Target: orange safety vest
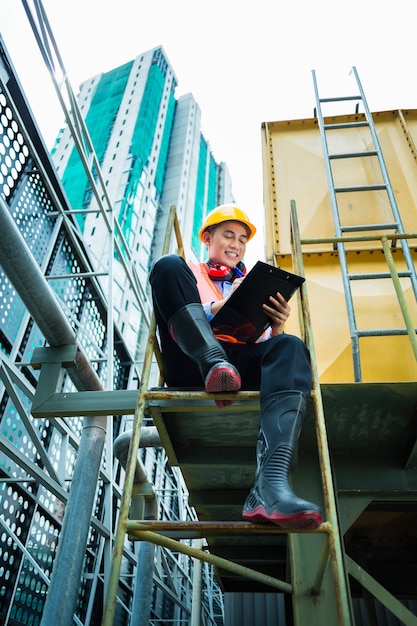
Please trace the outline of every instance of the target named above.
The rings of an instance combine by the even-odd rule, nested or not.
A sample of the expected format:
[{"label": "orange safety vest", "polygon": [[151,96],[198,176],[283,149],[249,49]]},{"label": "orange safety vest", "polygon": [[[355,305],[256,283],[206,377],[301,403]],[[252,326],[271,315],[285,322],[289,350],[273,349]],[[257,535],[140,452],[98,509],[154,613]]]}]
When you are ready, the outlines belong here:
[{"label": "orange safety vest", "polygon": [[197,287],[200,297],[202,303],[217,301],[223,299],[223,295],[216,282],[211,279],[208,272],[208,267],[205,262],[196,264],[188,262],[188,264],[194,275],[197,281]]},{"label": "orange safety vest", "polygon": [[[216,282],[211,279],[208,272],[208,267],[205,262],[196,264],[188,262],[188,264],[194,275],[197,281],[197,287],[200,297],[202,303],[213,302],[223,299],[223,295]],[[220,340],[232,343],[243,343],[232,336],[224,334],[219,334],[215,333],[215,336]]]}]

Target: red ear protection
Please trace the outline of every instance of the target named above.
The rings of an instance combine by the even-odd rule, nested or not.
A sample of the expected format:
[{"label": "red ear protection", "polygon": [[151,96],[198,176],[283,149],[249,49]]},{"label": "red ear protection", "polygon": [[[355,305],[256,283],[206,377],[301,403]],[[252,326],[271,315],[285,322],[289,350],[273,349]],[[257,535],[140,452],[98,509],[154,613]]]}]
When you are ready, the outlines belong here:
[{"label": "red ear protection", "polygon": [[235,268],[231,268],[225,265],[221,265],[215,263],[209,259],[207,262],[208,268],[208,274],[211,279],[215,281],[232,281],[239,276],[246,274],[246,270],[245,266],[243,262],[239,262],[236,266],[237,271],[235,271]]}]

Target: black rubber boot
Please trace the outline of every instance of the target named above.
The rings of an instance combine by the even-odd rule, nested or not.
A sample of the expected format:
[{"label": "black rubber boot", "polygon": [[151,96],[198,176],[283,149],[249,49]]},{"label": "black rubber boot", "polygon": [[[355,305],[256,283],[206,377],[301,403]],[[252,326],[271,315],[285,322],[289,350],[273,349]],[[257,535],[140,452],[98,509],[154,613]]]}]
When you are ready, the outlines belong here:
[{"label": "black rubber boot", "polygon": [[[211,393],[220,392],[235,392],[239,390],[241,385],[240,375],[234,366],[227,361],[227,355],[213,333],[201,304],[193,303],[185,306],[178,311],[169,319],[168,326],[171,336],[185,354],[191,357],[198,365],[203,378],[206,391]],[[217,400],[216,404],[220,407],[226,406],[231,401]]]},{"label": "black rubber boot", "polygon": [[303,529],[310,530],[319,527],[322,522],[322,514],[318,506],[298,497],[287,482],[295,450],[301,430],[306,403],[305,395],[297,391],[275,393],[267,398],[261,411],[257,448],[257,466],[255,483],[245,503],[242,514],[244,519],[255,522],[272,522],[286,530]]}]

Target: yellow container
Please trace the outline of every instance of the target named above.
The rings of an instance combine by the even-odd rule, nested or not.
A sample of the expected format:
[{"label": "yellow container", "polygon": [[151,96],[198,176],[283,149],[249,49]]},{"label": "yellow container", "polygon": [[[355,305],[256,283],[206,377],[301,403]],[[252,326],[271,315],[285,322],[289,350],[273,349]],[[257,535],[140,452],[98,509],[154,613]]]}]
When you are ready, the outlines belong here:
[{"label": "yellow container", "polygon": [[[339,256],[333,244],[313,241],[336,236],[321,140],[317,119],[313,119],[263,123],[262,128],[266,253],[269,262],[291,269],[290,201],[296,202],[301,239],[312,243],[303,243],[303,257],[319,373],[321,382],[349,382],[354,381],[352,347]],[[417,233],[417,110],[397,111],[373,113],[377,134],[405,233]],[[387,336],[383,335],[359,338],[362,380],[372,382],[405,381],[416,380],[417,364],[408,335],[398,334]],[[405,323],[391,279],[374,278],[351,281],[356,327],[360,330],[380,331],[405,329]],[[338,194],[340,220],[344,226],[392,224],[394,219],[386,190]],[[377,158],[368,156],[331,162],[335,186],[366,185],[383,182]],[[388,273],[388,268],[380,241],[368,240],[345,243],[349,273],[354,274]],[[327,132],[330,153],[358,152],[372,149],[369,129],[357,127]],[[401,278],[401,285],[413,324],[417,328],[417,308],[415,295],[409,278]],[[392,251],[397,271],[407,270],[399,241]],[[362,113],[325,119],[326,123],[365,121]],[[299,333],[295,302],[291,319],[287,325],[287,332]],[[362,236],[392,234],[394,229],[387,227],[382,231],[377,229],[358,233]],[[417,237],[407,240],[415,264]]]}]

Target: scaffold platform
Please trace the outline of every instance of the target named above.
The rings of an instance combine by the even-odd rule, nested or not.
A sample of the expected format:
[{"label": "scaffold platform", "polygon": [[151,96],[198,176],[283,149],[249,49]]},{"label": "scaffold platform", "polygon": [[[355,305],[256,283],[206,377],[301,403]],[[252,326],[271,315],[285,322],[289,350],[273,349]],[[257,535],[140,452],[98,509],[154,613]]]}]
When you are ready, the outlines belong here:
[{"label": "scaffold platform", "polygon": [[[354,383],[321,385],[328,441],[341,523],[346,529],[345,543],[347,551],[361,542],[366,542],[368,566],[371,572],[380,567],[388,550],[390,566],[386,573],[386,586],[390,589],[405,585],[417,595],[417,585],[410,582],[410,570],[417,562],[416,504],[417,485],[410,470],[416,465],[417,402],[417,382],[401,383]],[[181,526],[173,522],[151,522],[145,528],[176,538],[205,536],[210,553],[284,581],[287,576],[287,534],[273,525],[247,524],[241,518],[242,506],[254,480],[256,443],[259,413],[259,403],[255,392],[241,392],[236,404],[219,410],[211,399],[192,399],[193,391],[164,389],[149,391],[145,411],[154,421],[171,464],[180,468],[189,492],[189,503],[195,508],[199,522]],[[308,489],[320,474],[317,466],[317,444],[313,407],[310,401],[299,443],[293,474],[299,496],[313,499]],[[269,586],[218,568],[217,574],[224,591],[272,591]],[[326,524],[316,532],[326,532]],[[316,485],[315,495],[322,489]]]}]

